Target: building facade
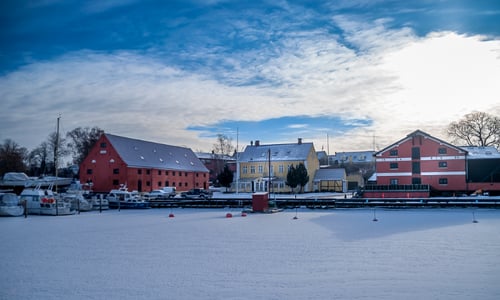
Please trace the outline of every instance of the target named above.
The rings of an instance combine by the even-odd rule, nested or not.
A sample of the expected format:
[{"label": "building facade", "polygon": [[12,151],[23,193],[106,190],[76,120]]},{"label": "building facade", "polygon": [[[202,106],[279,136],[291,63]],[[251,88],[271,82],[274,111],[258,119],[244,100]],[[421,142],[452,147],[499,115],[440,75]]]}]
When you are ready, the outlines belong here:
[{"label": "building facade", "polygon": [[233,182],[235,186],[231,189],[243,192],[269,192],[274,193],[291,192],[290,187],[286,186],[286,179],[289,168],[293,165],[295,167],[302,163],[306,167],[309,178],[309,181],[304,188],[303,192],[310,192],[314,191],[314,177],[315,173],[319,168],[319,161],[313,143],[304,143],[299,138],[297,143],[285,144],[275,144],[261,145],[259,141],[246,147],[244,151],[238,155],[237,161],[238,165],[238,173]]},{"label": "building facade", "polygon": [[376,178],[377,185],[383,186],[425,185],[430,187],[429,191],[434,190],[445,192],[453,192],[463,190],[466,179],[466,159],[467,151],[436,138],[419,130],[417,130],[391,145],[375,153],[376,163]]},{"label": "building facade", "polygon": [[184,191],[193,188],[208,188],[209,180],[209,171],[197,157],[192,150],[188,148],[168,145],[151,142],[108,134],[103,134],[80,165],[79,172],[80,181],[86,183],[92,183],[94,192],[106,193],[123,185],[127,186],[129,190],[135,190],[139,192],[147,192],[169,186],[175,187],[177,191]]},{"label": "building facade", "polygon": [[211,185],[218,186],[217,177],[224,169],[225,166],[228,166],[228,169],[234,173],[236,170],[236,160],[233,156],[217,154],[213,152],[212,153],[202,152],[195,152],[196,155],[209,171],[209,181]]}]

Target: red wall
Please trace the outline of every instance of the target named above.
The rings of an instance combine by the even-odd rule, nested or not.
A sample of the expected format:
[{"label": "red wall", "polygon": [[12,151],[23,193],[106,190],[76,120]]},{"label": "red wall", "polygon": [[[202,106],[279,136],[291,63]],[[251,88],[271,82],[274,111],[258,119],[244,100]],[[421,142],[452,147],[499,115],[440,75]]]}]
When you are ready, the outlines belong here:
[{"label": "red wall", "polygon": [[[208,172],[187,172],[176,170],[165,170],[140,168],[141,172],[139,175],[138,168],[129,168],[121,159],[105,135],[102,135],[88,155],[81,164],[79,173],[82,184],[89,181],[93,181],[93,191],[100,193],[106,193],[113,189],[118,188],[120,184],[127,184],[129,191],[136,190],[142,192],[147,192],[164,187],[167,180],[169,186],[175,186],[177,191],[184,191],[193,188],[208,188]],[[105,149],[99,146],[104,142],[107,146]],[[118,168],[118,175],[113,171]],[[91,174],[88,174],[88,170],[91,170]],[[138,186],[140,181],[142,186]]]},{"label": "red wall", "polygon": [[[399,185],[409,184],[413,183],[412,178],[420,178],[422,184],[429,184],[432,189],[443,191],[466,190],[466,166],[465,153],[459,151],[455,148],[443,143],[438,140],[422,135],[417,134],[404,140],[399,144],[377,155],[376,160],[377,185],[389,185],[392,179],[397,179]],[[417,147],[420,149],[420,159],[412,159],[412,148]],[[420,163],[420,173],[416,174],[412,174],[412,166],[414,162]],[[398,169],[390,169],[391,163],[398,163]],[[391,156],[390,154],[393,149],[398,151],[397,156]],[[447,153],[443,154],[438,153],[440,148],[445,148]],[[440,167],[438,162],[446,162],[447,167]],[[440,179],[447,178],[447,183],[440,183]]]}]

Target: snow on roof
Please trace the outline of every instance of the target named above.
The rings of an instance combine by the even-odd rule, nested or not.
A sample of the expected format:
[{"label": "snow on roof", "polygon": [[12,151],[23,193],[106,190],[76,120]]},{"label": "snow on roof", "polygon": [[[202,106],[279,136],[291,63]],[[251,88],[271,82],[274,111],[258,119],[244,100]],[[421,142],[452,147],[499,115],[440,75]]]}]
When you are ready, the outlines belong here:
[{"label": "snow on roof", "polygon": [[146,141],[118,136],[110,134],[104,134],[123,160],[128,166],[137,167],[156,168],[200,172],[208,172],[208,170],[191,149],[183,147],[169,145]]},{"label": "snow on roof", "polygon": [[239,159],[240,162],[261,161],[265,161],[269,160],[269,150],[271,155],[270,160],[275,161],[289,161],[306,160],[310,152],[313,147],[313,143],[293,143],[291,144],[275,144],[265,145],[251,146],[247,146],[244,151],[241,155]]},{"label": "snow on roof", "polygon": [[500,153],[495,147],[489,146],[479,147],[481,146],[462,146],[464,147],[459,147],[461,148],[468,152],[468,154],[467,158],[470,159],[479,159],[496,158],[496,159],[500,158]]},{"label": "snow on roof", "polygon": [[345,180],[346,178],[346,173],[344,168],[337,168],[333,169],[317,169],[314,177],[314,181],[336,180]]}]

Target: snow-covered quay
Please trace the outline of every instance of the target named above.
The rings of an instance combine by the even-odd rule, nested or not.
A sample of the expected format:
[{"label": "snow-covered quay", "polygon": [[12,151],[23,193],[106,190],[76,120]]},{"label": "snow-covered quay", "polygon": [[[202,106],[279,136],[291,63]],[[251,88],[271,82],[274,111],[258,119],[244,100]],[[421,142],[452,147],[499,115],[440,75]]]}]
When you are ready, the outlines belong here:
[{"label": "snow-covered quay", "polygon": [[[243,218],[238,210],[220,209],[180,209],[172,211],[176,217],[169,218],[169,209],[150,209],[95,212],[60,217],[34,216],[0,219],[0,299],[500,299],[500,210],[473,209],[386,209],[288,210],[274,214],[250,214]],[[233,214],[233,218],[225,218],[228,212]]]}]

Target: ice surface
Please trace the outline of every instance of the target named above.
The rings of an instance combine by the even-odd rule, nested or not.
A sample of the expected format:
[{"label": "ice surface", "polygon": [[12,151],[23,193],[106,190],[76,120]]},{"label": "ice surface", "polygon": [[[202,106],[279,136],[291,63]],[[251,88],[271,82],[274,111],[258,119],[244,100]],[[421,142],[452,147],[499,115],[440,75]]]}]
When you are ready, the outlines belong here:
[{"label": "ice surface", "polygon": [[[500,299],[500,210],[475,209],[475,217],[480,223],[472,223],[472,209],[414,209],[402,210],[386,209],[288,210],[274,214],[249,214],[244,218],[237,209],[174,209],[175,218],[169,218],[170,209],[91,212],[68,216],[34,216],[0,219],[1,254],[0,267],[0,299],[406,299]],[[226,218],[226,212],[231,212],[234,218]],[[379,222],[372,222],[375,214]]]}]

